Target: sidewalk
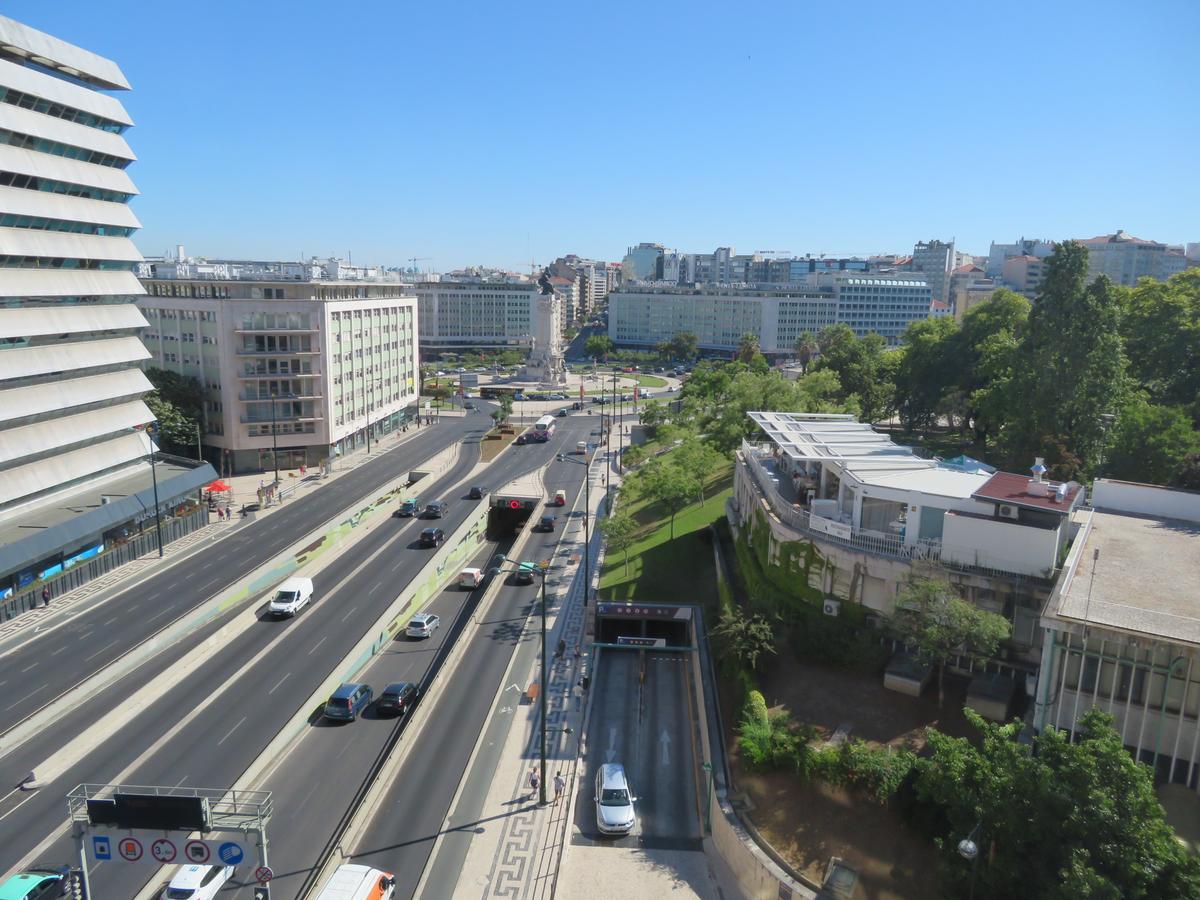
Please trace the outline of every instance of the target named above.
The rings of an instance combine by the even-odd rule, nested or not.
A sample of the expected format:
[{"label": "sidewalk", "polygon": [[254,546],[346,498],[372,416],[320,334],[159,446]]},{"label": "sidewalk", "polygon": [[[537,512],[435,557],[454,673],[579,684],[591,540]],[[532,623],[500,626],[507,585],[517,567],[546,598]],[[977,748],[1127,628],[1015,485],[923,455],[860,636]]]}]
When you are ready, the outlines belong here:
[{"label": "sidewalk", "polygon": [[[551,654],[561,638],[567,648],[562,658],[553,660],[547,684],[547,807],[538,807],[537,793],[529,787],[530,773],[540,770],[540,724],[537,701],[517,707],[480,818],[501,825],[479,830],[471,843],[454,891],[455,897],[502,898],[621,898],[665,895],[711,898],[721,896],[711,879],[707,854],[626,849],[573,843],[575,806],[583,785],[578,783],[584,769],[581,739],[589,698],[576,688],[582,676],[591,674],[592,658],[588,645],[592,637],[594,606],[584,607],[581,567],[582,519],[573,519],[565,535],[577,538],[552,559],[552,571],[570,570],[547,584],[549,614],[547,648]],[[602,467],[589,470],[594,511],[603,507],[605,482]],[[512,673],[519,685],[526,686],[538,681],[540,661],[536,656],[529,671]],[[553,778],[560,771],[568,784],[557,804],[553,800]],[[599,562],[602,537],[594,528],[589,548],[592,560]],[[610,485],[619,487],[621,476],[609,468]],[[592,570],[592,585],[599,584],[598,565]]]},{"label": "sidewalk", "polygon": [[[258,489],[274,480],[274,470],[268,473],[233,476],[222,479],[232,487],[232,498],[228,501],[233,513],[232,520],[219,518],[215,512],[209,512],[209,524],[165,545],[161,558],[153,551],[51,600],[50,606],[41,606],[0,624],[0,648],[24,634],[34,634],[50,622],[69,614],[77,614],[100,594],[110,594],[151,576],[155,571],[189,555],[200,547],[218,541],[253,521],[237,516],[243,505],[258,504]],[[421,433],[420,429],[410,428],[408,432],[396,432],[373,444],[370,456],[364,448],[336,461],[331,475],[323,478],[317,470],[309,470],[303,477],[298,470],[279,470],[284,499],[263,507],[254,514],[256,519],[268,516],[298,497],[331,481]]]}]

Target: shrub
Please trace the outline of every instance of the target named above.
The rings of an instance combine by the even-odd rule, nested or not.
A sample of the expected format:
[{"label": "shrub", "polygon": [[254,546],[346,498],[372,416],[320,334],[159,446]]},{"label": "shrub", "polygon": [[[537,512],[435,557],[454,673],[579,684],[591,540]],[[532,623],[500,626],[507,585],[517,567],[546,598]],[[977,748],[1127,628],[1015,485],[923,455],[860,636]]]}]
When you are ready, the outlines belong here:
[{"label": "shrub", "polygon": [[761,692],[757,690],[752,690],[748,693],[743,712],[743,719],[765,725],[769,720],[768,708]]},{"label": "shrub", "polygon": [[[768,715],[765,719],[752,718],[748,711],[751,703],[747,702],[747,714],[739,728],[740,745],[742,757],[750,768],[762,771],[782,768],[795,760],[797,739],[790,726],[790,715],[783,711]],[[752,691],[751,696],[758,693]]]},{"label": "shrub", "polygon": [[872,746],[861,740],[851,738],[840,747],[827,747],[815,752],[811,770],[814,775],[831,784],[848,786],[858,789],[879,803],[884,804],[900,789],[914,765],[916,757],[907,750]]}]

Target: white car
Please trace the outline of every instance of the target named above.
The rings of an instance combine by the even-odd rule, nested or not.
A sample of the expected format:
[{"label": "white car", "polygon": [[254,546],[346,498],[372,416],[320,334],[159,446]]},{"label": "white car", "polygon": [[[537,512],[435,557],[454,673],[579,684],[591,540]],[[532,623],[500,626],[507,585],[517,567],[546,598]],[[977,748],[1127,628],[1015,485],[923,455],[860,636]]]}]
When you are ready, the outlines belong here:
[{"label": "white car", "polygon": [[419,613],[414,615],[407,627],[406,634],[408,638],[429,638],[441,623],[438,615],[427,613]]},{"label": "white car", "polygon": [[221,888],[234,876],[235,871],[234,867],[207,865],[186,865],[178,868],[167,887],[160,896],[162,900],[209,900],[216,897]]},{"label": "white car", "polygon": [[635,800],[630,791],[623,765],[610,763],[601,765],[597,771],[595,787],[596,819],[598,830],[605,834],[623,835],[629,833],[634,827],[635,817],[633,804]]},{"label": "white car", "polygon": [[267,611],[269,615],[277,617],[293,617],[311,601],[313,594],[313,583],[310,578],[302,577],[294,577],[286,580],[278,587],[275,594],[269,604]]}]

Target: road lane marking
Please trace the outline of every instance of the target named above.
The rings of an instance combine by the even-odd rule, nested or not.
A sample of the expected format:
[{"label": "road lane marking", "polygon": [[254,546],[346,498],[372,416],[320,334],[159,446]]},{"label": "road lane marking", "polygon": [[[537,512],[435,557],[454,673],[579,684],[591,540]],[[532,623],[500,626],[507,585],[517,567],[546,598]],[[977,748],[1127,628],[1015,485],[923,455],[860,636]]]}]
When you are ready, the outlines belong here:
[{"label": "road lane marking", "polygon": [[117,620],[120,616],[114,616],[100,624],[103,626],[106,626],[111,624]]},{"label": "road lane marking", "polygon": [[357,607],[352,607],[341,620],[343,622],[347,621],[354,612],[356,611]]},{"label": "road lane marking", "polygon": [[380,589],[383,584],[382,580],[374,585],[372,589],[372,593]]},{"label": "road lane marking", "polygon": [[220,577],[213,579],[202,586],[202,591],[206,591],[212,586],[220,583],[221,579]]},{"label": "road lane marking", "polygon": [[18,803],[11,809],[2,815],[0,815],[0,821],[1,821],[14,813],[22,806],[34,798],[41,791],[35,790],[29,792],[28,796]]},{"label": "road lane marking", "polygon": [[45,689],[48,685],[44,684],[29,692],[15,702],[4,709],[5,712],[23,704],[31,697],[36,694]]},{"label": "road lane marking", "polygon": [[21,673],[25,673],[30,671],[35,668],[40,662],[34,662],[29,666],[21,670]]},{"label": "road lane marking", "polygon": [[226,734],[218,743],[217,746],[221,746],[233,733],[240,725],[246,721],[246,716],[243,716]]},{"label": "road lane marking", "polygon": [[308,655],[310,655],[318,649],[321,645],[327,639],[327,635],[321,638],[308,652]]},{"label": "road lane marking", "polygon": [[109,649],[116,645],[117,641],[114,640],[89,657],[85,658],[85,663],[101,655]]},{"label": "road lane marking", "polygon": [[284,675],[268,693],[268,695],[273,694],[277,688],[283,684],[290,676],[290,672]]},{"label": "road lane marking", "polygon": [[153,621],[165,615],[169,614],[173,611],[169,606],[157,614],[149,618],[148,621]]}]

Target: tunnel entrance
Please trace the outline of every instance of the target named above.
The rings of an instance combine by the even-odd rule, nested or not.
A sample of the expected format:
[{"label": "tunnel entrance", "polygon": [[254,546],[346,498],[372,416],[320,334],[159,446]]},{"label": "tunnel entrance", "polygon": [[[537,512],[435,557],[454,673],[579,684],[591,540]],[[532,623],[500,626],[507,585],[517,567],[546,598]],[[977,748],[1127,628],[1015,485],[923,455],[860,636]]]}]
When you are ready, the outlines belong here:
[{"label": "tunnel entrance", "polygon": [[536,499],[512,495],[496,494],[491,497],[488,516],[487,537],[492,540],[500,540],[511,539],[523,528],[540,501],[540,498]]},{"label": "tunnel entrance", "polygon": [[606,602],[596,604],[596,645],[621,649],[640,649],[653,648],[663,650],[689,651],[694,649],[692,607],[685,606],[645,603]]}]

